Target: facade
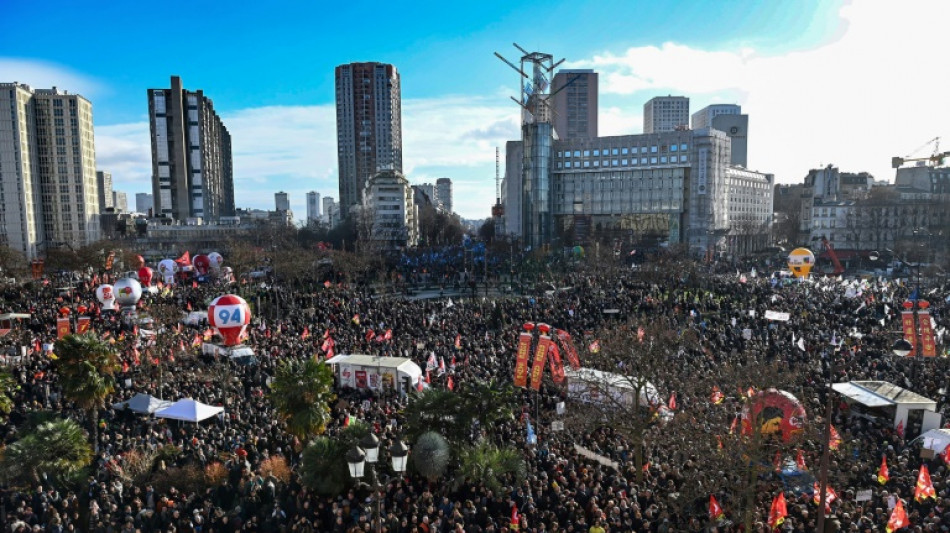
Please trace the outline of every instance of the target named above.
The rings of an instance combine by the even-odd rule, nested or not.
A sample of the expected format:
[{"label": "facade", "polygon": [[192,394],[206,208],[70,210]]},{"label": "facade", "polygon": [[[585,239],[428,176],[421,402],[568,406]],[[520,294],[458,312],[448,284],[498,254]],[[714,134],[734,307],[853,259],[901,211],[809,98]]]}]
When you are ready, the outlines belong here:
[{"label": "facade", "polygon": [[125,192],[117,191],[112,191],[112,201],[114,209],[116,213],[129,213],[127,195]]},{"label": "facade", "polygon": [[101,212],[105,212],[108,209],[114,207],[113,192],[113,185],[111,173],[100,171],[96,171],[99,204]]},{"label": "facade", "polygon": [[307,225],[315,224],[319,222],[321,218],[320,203],[320,194],[315,191],[309,191],[306,196],[306,221]]},{"label": "facade", "polygon": [[335,201],[333,197],[326,196],[322,199],[323,211],[323,221],[331,227],[336,226],[340,221],[340,216],[339,203]]},{"label": "facade", "polygon": [[153,209],[153,195],[146,193],[136,193],[135,199],[136,203],[136,212],[140,213],[147,214]]},{"label": "facade", "polygon": [[171,76],[171,89],[148,89],[152,160],[152,184],[155,216],[177,220],[196,218],[212,221],[235,215],[232,154],[230,134],[215,111],[211,99],[205,96],[202,90],[190,91],[183,89],[179,76]]},{"label": "facade", "polygon": [[289,211],[290,209],[289,195],[285,192],[282,191],[275,193],[275,207],[277,211]]},{"label": "facade", "polygon": [[414,246],[419,242],[419,215],[414,200],[414,192],[407,179],[396,171],[382,171],[368,181],[363,196],[364,200],[362,216],[367,217],[365,222],[372,227],[368,229],[372,240],[389,249],[396,249]]},{"label": "facade", "polygon": [[841,229],[845,227],[847,218],[854,219],[854,215],[848,214],[858,200],[868,199],[875,178],[866,172],[854,173],[842,172],[831,164],[824,168],[810,170],[803,182],[799,237],[798,241],[806,246],[825,237],[837,250],[851,247],[855,244],[842,242]]},{"label": "facade", "polygon": [[552,80],[552,87],[554,114],[554,128],[558,138],[563,140],[577,138],[596,138],[598,134],[598,74],[592,70],[566,70],[559,70]]},{"label": "facade", "polygon": [[437,191],[434,184],[430,183],[423,183],[416,186],[426,197],[428,202],[434,207],[438,207],[439,203],[438,202]]},{"label": "facade", "polygon": [[692,114],[692,129],[714,128],[725,133],[731,138],[731,164],[736,166],[748,167],[748,115],[741,114],[741,106],[732,104],[712,104]]},{"label": "facade", "polygon": [[730,230],[727,236],[727,247],[733,254],[741,256],[763,249],[771,244],[770,230],[773,222],[774,202],[774,175],[751,171],[738,166],[728,166],[726,170],[727,203],[727,223]]},{"label": "facade", "polygon": [[691,129],[703,129],[709,127],[714,127],[713,122],[714,118],[721,115],[741,115],[741,106],[734,104],[712,104],[692,114],[691,121]]},{"label": "facade", "polygon": [[689,128],[689,98],[682,96],[666,96],[664,97],[655,97],[644,104],[643,129],[643,134],[660,133]]},{"label": "facade", "polygon": [[436,192],[435,196],[438,203],[446,213],[453,213],[453,195],[452,180],[449,178],[439,178],[436,182],[435,189]]},{"label": "facade", "polygon": [[335,73],[340,209],[342,218],[346,217],[350,207],[362,204],[362,196],[368,180],[382,170],[402,171],[401,99],[400,78],[394,65],[373,62],[344,64],[336,67]]},{"label": "facade", "polygon": [[65,246],[78,247],[100,240],[98,185],[95,167],[95,152],[91,103],[83,97],[55,88],[34,90],[27,85],[14,83],[0,83],[0,108],[11,110],[0,118],[0,225],[4,244],[32,259],[45,249]]}]

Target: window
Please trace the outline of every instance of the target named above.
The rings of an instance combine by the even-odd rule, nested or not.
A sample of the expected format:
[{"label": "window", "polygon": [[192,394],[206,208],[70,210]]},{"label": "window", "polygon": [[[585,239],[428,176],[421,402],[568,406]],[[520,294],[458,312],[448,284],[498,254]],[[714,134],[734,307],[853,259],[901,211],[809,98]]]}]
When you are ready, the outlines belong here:
[{"label": "window", "polygon": [[670,151],[675,152],[676,152],[678,148],[677,144],[672,144],[670,147]]},{"label": "window", "polygon": [[640,149],[640,153],[643,154],[647,152],[647,147],[645,146],[641,146]]},{"label": "window", "polygon": [[584,161],[583,164],[584,167],[586,168],[590,166],[590,161]]},{"label": "window", "polygon": [[680,146],[680,150],[682,151],[686,151],[688,149],[688,145],[686,144],[681,144]]},{"label": "window", "polygon": [[628,159],[622,159],[622,164],[623,166],[627,166],[628,164]]},{"label": "window", "polygon": [[657,146],[651,146],[650,148],[650,152],[653,153],[657,153]]},{"label": "window", "polygon": [[583,152],[583,156],[585,157],[589,157],[590,153],[590,151],[588,150],[584,150]]},{"label": "window", "polygon": [[660,162],[664,164],[667,163],[667,157],[665,156],[661,156],[660,161]]},{"label": "window", "polygon": [[571,163],[572,162],[568,161],[564,163],[564,167],[569,169],[570,167],[571,169]]},{"label": "window", "polygon": [[611,152],[611,155],[618,155],[618,150],[619,149],[613,148]]},{"label": "window", "polygon": [[622,148],[622,155],[627,155],[629,152],[628,148]]},{"label": "window", "polygon": [[612,166],[618,166],[618,161],[619,160],[616,159],[612,160]]},{"label": "window", "polygon": [[657,158],[655,157],[651,157],[650,159],[650,163],[653,164],[657,164]]},{"label": "window", "polygon": [[575,150],[573,154],[574,157],[580,157],[580,151]]},{"label": "window", "polygon": [[594,149],[593,154],[595,157],[600,155],[599,150],[595,150]]}]

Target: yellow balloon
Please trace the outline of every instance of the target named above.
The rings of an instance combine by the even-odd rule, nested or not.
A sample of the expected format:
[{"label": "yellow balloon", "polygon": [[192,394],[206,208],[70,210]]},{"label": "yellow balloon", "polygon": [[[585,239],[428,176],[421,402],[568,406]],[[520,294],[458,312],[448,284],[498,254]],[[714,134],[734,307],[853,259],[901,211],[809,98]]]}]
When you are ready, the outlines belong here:
[{"label": "yellow balloon", "polygon": [[797,248],[791,251],[787,259],[788,265],[794,276],[800,278],[808,276],[815,262],[815,256],[808,248]]}]

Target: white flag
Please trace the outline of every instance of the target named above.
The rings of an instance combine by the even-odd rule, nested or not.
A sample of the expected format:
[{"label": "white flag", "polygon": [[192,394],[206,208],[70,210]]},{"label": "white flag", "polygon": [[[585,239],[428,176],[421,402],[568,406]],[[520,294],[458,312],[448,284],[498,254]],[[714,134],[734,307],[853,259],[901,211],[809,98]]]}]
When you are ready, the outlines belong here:
[{"label": "white flag", "polygon": [[804,340],[803,336],[802,338],[799,339],[797,345],[801,351],[806,351]]}]

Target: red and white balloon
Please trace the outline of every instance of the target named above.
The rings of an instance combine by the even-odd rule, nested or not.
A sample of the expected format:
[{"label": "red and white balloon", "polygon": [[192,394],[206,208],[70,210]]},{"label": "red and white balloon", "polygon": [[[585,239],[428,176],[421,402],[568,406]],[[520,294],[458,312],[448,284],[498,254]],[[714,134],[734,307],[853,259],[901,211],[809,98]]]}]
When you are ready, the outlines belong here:
[{"label": "red and white balloon", "polygon": [[102,310],[115,310],[115,293],[112,285],[108,284],[103,284],[98,287],[96,291],[96,296],[98,300],[102,305]]},{"label": "red and white balloon", "polygon": [[212,327],[216,328],[224,339],[224,345],[231,346],[239,344],[242,336],[246,329],[251,317],[249,307],[246,301],[241,297],[229,294],[218,297],[209,305],[208,316],[209,322]]}]

